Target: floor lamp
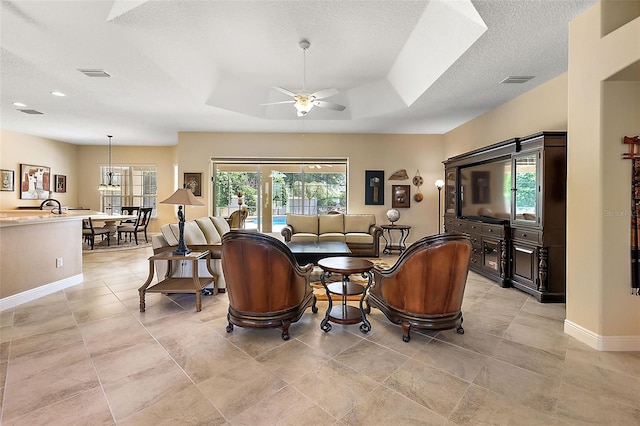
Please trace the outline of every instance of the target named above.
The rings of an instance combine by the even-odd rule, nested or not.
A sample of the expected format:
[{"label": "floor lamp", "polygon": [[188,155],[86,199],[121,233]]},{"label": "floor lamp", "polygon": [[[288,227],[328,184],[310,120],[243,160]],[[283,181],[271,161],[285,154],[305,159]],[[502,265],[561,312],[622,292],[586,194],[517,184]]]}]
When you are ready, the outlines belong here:
[{"label": "floor lamp", "polygon": [[197,200],[190,189],[183,188],[175,191],[170,197],[160,203],[179,205],[178,209],[179,229],[179,240],[177,249],[171,253],[175,255],[185,255],[191,252],[187,247],[184,240],[185,215],[183,211],[183,206],[189,205],[196,206],[205,206],[198,200]]},{"label": "floor lamp", "polygon": [[441,232],[441,191],[444,185],[444,181],[440,179],[439,179],[435,181],[435,185],[438,191],[438,234],[442,233]]}]

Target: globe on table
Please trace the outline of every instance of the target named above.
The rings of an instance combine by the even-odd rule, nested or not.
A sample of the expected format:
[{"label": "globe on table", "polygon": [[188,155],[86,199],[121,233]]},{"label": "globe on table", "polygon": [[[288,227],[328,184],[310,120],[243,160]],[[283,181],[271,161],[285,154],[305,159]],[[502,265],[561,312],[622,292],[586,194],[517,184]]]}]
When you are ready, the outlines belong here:
[{"label": "globe on table", "polygon": [[388,219],[391,223],[393,226],[394,222],[395,222],[399,220],[400,216],[400,212],[396,209],[391,209],[387,211],[386,215]]}]

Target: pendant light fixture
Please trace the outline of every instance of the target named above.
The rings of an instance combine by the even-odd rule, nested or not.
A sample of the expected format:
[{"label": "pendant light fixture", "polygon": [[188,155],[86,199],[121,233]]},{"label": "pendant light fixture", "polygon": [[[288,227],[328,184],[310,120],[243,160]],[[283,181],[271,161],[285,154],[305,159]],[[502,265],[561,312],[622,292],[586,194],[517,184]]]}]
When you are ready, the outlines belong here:
[{"label": "pendant light fixture", "polygon": [[112,135],[106,135],[109,139],[108,154],[108,170],[106,174],[107,178],[107,183],[102,182],[99,186],[99,191],[120,191],[121,189],[120,185],[114,183],[113,180],[114,175],[112,171],[111,160],[111,143]]}]

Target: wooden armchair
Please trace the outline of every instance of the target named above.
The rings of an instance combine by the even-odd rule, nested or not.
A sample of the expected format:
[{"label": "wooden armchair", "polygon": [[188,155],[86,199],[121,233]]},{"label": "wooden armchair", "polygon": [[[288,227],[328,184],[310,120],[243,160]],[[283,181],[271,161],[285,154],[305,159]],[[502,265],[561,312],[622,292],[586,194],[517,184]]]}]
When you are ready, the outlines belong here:
[{"label": "wooden armchair", "polygon": [[468,236],[459,234],[440,234],[423,238],[413,244],[402,253],[392,268],[385,270],[376,265],[373,270],[374,280],[367,301],[367,310],[372,306],[380,309],[391,322],[402,325],[403,341],[409,342],[411,327],[432,330],[439,330],[455,328],[460,335],[464,333],[461,307],[469,268],[471,244]]},{"label": "wooden armchair", "polygon": [[239,210],[232,212],[227,221],[231,229],[244,229],[245,225],[246,218],[248,217],[248,209],[244,208]]},{"label": "wooden armchair", "polygon": [[306,309],[311,305],[313,313],[317,313],[316,299],[310,284],[310,276],[313,269],[313,264],[300,266],[288,247],[282,242],[268,235],[252,232],[234,231],[222,235],[222,267],[225,278],[229,302],[227,332],[231,333],[235,325],[242,327],[282,327],[282,339],[287,341],[290,337],[289,330],[290,324],[299,320]]}]

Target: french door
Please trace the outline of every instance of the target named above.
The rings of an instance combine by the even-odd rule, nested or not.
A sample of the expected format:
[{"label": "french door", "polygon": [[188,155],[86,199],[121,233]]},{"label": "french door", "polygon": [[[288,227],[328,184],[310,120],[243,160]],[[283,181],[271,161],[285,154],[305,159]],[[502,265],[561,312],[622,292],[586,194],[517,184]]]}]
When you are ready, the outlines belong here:
[{"label": "french door", "polygon": [[244,229],[255,229],[267,233],[280,231],[284,225],[287,213],[308,214],[324,213],[332,210],[346,212],[347,188],[347,159],[284,160],[280,159],[263,160],[235,158],[212,158],[213,173],[213,214],[227,217],[235,210],[246,208],[249,212]]}]

